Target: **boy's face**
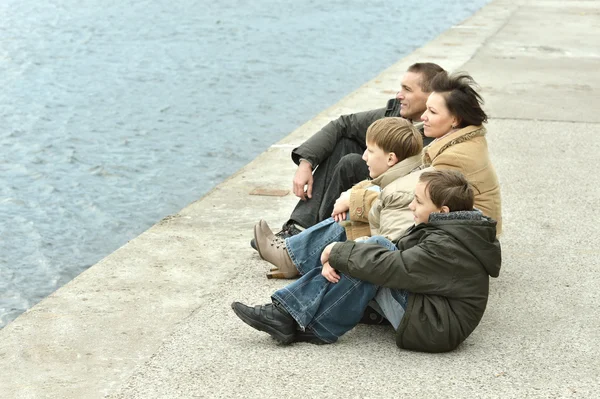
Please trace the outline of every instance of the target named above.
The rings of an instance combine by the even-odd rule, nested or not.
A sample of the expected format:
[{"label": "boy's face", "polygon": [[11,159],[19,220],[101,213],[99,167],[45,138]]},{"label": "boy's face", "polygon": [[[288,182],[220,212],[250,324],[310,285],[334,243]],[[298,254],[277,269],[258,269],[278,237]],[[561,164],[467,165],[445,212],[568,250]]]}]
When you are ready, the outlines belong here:
[{"label": "boy's face", "polygon": [[369,174],[371,178],[375,178],[379,176],[386,171],[392,166],[396,163],[396,157],[394,153],[386,153],[379,147],[373,143],[367,142],[367,148],[363,154],[362,159],[366,162],[369,169]]},{"label": "boy's face", "polygon": [[426,183],[419,181],[415,189],[415,195],[413,201],[410,203],[409,208],[413,213],[415,224],[426,223],[428,222],[430,214],[436,212],[448,212],[448,208],[446,206],[439,208],[431,201],[428,190],[426,190]]}]

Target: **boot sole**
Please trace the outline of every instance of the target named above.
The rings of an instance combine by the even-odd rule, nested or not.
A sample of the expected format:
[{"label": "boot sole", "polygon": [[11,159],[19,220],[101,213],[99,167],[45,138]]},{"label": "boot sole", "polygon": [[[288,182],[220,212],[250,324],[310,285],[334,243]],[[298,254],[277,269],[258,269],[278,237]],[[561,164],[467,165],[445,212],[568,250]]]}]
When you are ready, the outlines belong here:
[{"label": "boot sole", "polygon": [[233,302],[231,306],[236,315],[245,323],[254,328],[260,331],[266,332],[279,342],[283,344],[289,344],[293,342],[296,336],[295,331],[289,334],[285,334],[278,330],[270,326],[259,321],[249,317],[244,313],[237,310]]},{"label": "boot sole", "polygon": [[277,268],[272,268],[266,275],[267,279],[292,279],[298,277],[298,273],[296,272],[290,272],[286,273],[282,272]]}]

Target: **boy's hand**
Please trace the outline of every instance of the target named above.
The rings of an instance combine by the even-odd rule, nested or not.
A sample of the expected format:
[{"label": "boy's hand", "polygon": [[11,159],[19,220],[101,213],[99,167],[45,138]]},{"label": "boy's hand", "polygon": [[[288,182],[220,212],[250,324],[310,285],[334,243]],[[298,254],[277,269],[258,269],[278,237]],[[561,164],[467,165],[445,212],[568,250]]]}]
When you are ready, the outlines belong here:
[{"label": "boy's hand", "polygon": [[329,262],[329,259],[330,253],[334,246],[337,242],[334,242],[326,246],[322,252],[321,257],[321,264],[324,265]]},{"label": "boy's hand", "polygon": [[329,262],[323,263],[322,274],[328,281],[332,283],[336,283],[340,280],[340,276],[339,275],[334,268],[330,266]]},{"label": "boy's hand", "polygon": [[[293,191],[296,196],[305,201],[308,198],[312,198],[312,192],[313,182],[312,167],[310,163],[304,160],[302,160],[299,165],[295,174],[293,181]],[[306,185],[307,187],[306,193],[304,189]]]},{"label": "boy's hand", "polygon": [[321,255],[321,262],[323,266],[322,270],[322,274],[328,281],[332,283],[336,283],[340,280],[340,276],[333,267],[329,264],[329,260],[330,254],[332,250],[336,243],[336,241],[326,246]]}]

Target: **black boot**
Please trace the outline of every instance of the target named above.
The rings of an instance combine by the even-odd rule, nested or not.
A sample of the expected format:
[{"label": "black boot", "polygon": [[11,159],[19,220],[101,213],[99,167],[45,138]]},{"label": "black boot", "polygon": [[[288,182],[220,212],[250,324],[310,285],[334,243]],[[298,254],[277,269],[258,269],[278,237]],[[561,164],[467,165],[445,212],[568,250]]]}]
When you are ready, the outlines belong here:
[{"label": "black boot", "polygon": [[233,302],[231,306],[236,315],[244,322],[257,330],[266,332],[278,341],[284,344],[289,344],[294,341],[296,334],[297,324],[291,315],[281,307],[277,307],[272,303],[264,305],[258,305],[251,307],[245,305],[239,302]]},{"label": "black boot", "polygon": [[391,325],[391,323],[383,316],[370,306],[367,306],[359,323],[363,324],[374,325]]}]

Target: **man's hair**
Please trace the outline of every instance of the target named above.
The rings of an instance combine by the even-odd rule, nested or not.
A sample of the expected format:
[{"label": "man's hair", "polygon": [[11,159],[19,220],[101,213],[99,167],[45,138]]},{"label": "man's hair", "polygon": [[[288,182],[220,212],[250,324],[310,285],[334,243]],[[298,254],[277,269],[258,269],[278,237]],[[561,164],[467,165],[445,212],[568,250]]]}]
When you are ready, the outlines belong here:
[{"label": "man's hair", "polygon": [[472,186],[461,172],[453,170],[437,170],[439,171],[424,172],[419,176],[419,181],[426,184],[425,189],[434,205],[439,208],[446,205],[452,212],[457,211],[468,211],[473,210],[474,202],[474,191]]},{"label": "man's hair", "polygon": [[408,68],[406,71],[420,74],[421,76],[420,86],[422,91],[426,93],[430,93],[433,91],[431,87],[431,83],[435,76],[440,73],[446,71],[441,67],[434,63],[415,63]]},{"label": "man's hair", "polygon": [[483,99],[475,89],[476,83],[470,75],[464,72],[460,72],[450,75],[445,71],[436,76],[431,83],[432,91],[441,94],[445,100],[447,108],[451,114],[459,119],[459,123],[457,127],[462,128],[471,125],[479,126],[483,123],[487,122],[487,116],[481,107],[483,103]]},{"label": "man's hair", "polygon": [[366,135],[366,141],[375,144],[385,152],[394,152],[399,161],[420,154],[423,148],[423,142],[421,134],[408,120],[398,117],[387,117],[375,121],[368,127]]}]

